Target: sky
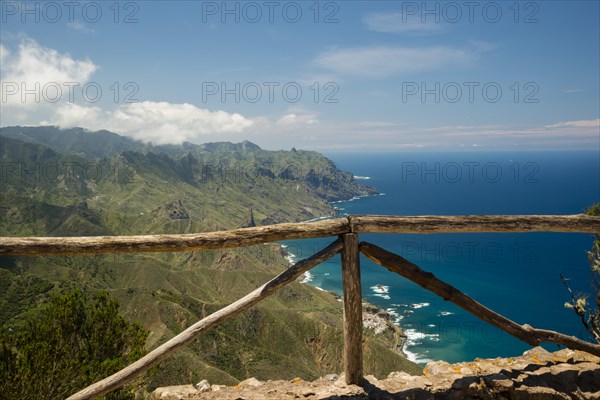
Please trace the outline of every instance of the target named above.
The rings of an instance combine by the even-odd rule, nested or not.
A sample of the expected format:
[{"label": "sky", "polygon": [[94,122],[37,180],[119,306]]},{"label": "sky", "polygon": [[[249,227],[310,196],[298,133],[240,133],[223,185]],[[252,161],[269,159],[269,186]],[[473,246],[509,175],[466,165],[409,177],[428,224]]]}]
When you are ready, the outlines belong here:
[{"label": "sky", "polygon": [[591,1],[219,1],[0,1],[0,126],[27,125],[55,125],[63,128],[82,127],[93,131],[103,129],[155,144],[249,140],[266,149],[300,148],[320,151],[467,150],[567,150],[600,149],[600,1]]}]

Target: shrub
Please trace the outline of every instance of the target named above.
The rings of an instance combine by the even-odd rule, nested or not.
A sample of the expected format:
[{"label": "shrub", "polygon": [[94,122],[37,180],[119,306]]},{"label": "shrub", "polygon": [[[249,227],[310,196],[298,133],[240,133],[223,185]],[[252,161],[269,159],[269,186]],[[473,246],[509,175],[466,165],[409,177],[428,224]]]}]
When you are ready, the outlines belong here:
[{"label": "shrub", "polygon": [[[28,318],[20,328],[15,328],[0,336],[0,398],[17,399],[63,399],[77,391],[119,370],[142,355],[148,333],[140,324],[127,322],[119,313],[117,301],[112,300],[104,291],[90,298],[78,289],[61,296],[55,295],[43,309]],[[121,389],[107,395],[106,399],[129,399],[133,397],[130,389]]]},{"label": "shrub", "polygon": [[[586,296],[574,295],[566,280],[561,274],[561,278],[570,295],[571,300],[565,303],[565,307],[570,308],[578,315],[585,328],[600,345],[600,236],[596,234],[594,237],[594,242],[591,249],[588,253],[588,256],[592,273],[592,284],[595,300],[595,308],[588,303]],[[600,216],[600,202],[587,209],[586,215]]]}]

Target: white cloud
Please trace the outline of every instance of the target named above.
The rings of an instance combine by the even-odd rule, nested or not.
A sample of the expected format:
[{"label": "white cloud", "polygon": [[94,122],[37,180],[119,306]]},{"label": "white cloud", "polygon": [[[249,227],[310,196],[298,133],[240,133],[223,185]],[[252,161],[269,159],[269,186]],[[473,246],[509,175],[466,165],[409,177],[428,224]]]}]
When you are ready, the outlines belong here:
[{"label": "white cloud", "polygon": [[10,53],[9,50],[0,43],[0,62],[2,62],[3,63],[6,57],[7,58],[8,57]]},{"label": "white cloud", "polygon": [[89,107],[81,106],[71,103],[66,103],[59,106],[50,120],[40,122],[41,125],[55,125],[63,128],[80,127],[84,127],[93,130],[104,129],[99,127],[106,118],[106,116],[99,107]]},{"label": "white cloud", "polygon": [[78,21],[74,21],[74,22],[67,23],[70,28],[83,33],[95,33],[95,29],[90,28],[83,23]]},{"label": "white cloud", "polygon": [[[382,150],[405,149],[460,149],[464,150],[499,149],[595,148],[600,144],[600,136],[597,126],[578,127],[570,126],[551,128],[544,126],[523,127],[499,125],[473,125],[433,126],[425,127],[418,125],[387,123],[383,121],[356,121],[350,124],[339,123],[334,125],[325,123],[323,128],[319,127],[311,132],[321,138],[320,133],[325,132],[328,136],[314,147],[323,150]],[[344,137],[343,143],[333,140],[340,137]],[[369,140],[365,141],[366,136]]]},{"label": "white cloud", "polygon": [[586,120],[568,121],[550,125],[546,126],[548,128],[552,128],[573,127],[579,127],[586,128],[593,127],[600,128],[600,119],[596,119],[594,120]]},{"label": "white cloud", "polygon": [[378,46],[374,47],[353,48],[328,51],[317,56],[315,63],[320,66],[337,73],[377,78],[388,77],[393,75],[440,69],[455,65],[467,65],[474,61],[476,56],[472,51],[456,48],[442,46],[438,47],[419,48]]},{"label": "white cloud", "polygon": [[18,51],[12,53],[1,44],[0,55],[2,59],[2,76],[3,90],[7,83],[16,84],[19,89],[24,85],[28,90],[51,83],[55,83],[66,91],[56,103],[45,101],[42,95],[37,101],[33,96],[27,96],[23,102],[20,93],[6,97],[2,104],[8,111],[3,113],[2,124],[28,124],[42,120],[43,125],[56,125],[64,128],[71,127],[82,127],[92,130],[106,129],[142,140],[157,143],[180,143],[184,141],[204,141],[203,137],[239,133],[254,125],[253,121],[239,114],[206,110],[190,104],[177,104],[147,101],[120,105],[112,111],[106,111],[97,106],[79,105],[70,101],[68,93],[69,87],[65,83],[73,82],[82,85],[88,82],[98,67],[91,60],[77,60],[67,53],[61,53],[55,50],[41,46],[34,40],[26,39],[19,44]]},{"label": "white cloud", "polygon": [[176,144],[184,141],[201,142],[206,140],[209,136],[213,138],[217,135],[239,133],[254,125],[253,121],[237,113],[233,114],[222,111],[211,111],[199,108],[191,104],[173,104],[165,102],[156,102],[147,101],[143,102],[121,105],[113,111],[103,112],[99,107],[86,107],[73,104],[64,104],[58,109],[50,120],[41,122],[45,125],[56,125],[63,128],[74,127],[82,127],[92,130],[106,129],[144,141],[150,141],[157,144]]},{"label": "white cloud", "polygon": [[[40,46],[35,40],[25,39],[20,42],[17,53],[13,54],[3,46],[0,48],[2,61],[1,80],[4,88],[9,86],[19,88],[15,94],[2,96],[2,106],[31,107],[38,107],[46,103],[40,94],[46,84],[56,84],[60,87],[69,90],[65,83],[73,82],[82,85],[86,83],[98,67],[89,60],[77,60],[67,53],[60,53],[56,50]],[[25,90],[33,90],[38,93],[38,100],[33,96],[27,96],[23,99],[21,95]],[[64,100],[69,96],[60,96]]]},{"label": "white cloud", "polygon": [[364,24],[366,25],[367,29],[379,32],[388,33],[427,34],[438,33],[443,29],[443,25],[432,20],[423,22],[420,18],[409,18],[400,12],[393,13],[375,12],[366,15],[363,19]]},{"label": "white cloud", "polygon": [[512,127],[492,125],[456,126],[448,126],[422,129],[423,139],[429,138],[438,142],[452,146],[457,141],[471,140],[479,146],[525,148],[573,148],[577,147],[584,148],[598,145],[600,140],[600,120],[585,120],[583,121],[573,121],[551,125],[527,127]]},{"label": "white cloud", "polygon": [[318,124],[319,122],[315,114],[302,114],[290,113],[286,114],[277,120],[276,125],[280,127],[286,128],[299,126],[304,125],[309,125]]}]

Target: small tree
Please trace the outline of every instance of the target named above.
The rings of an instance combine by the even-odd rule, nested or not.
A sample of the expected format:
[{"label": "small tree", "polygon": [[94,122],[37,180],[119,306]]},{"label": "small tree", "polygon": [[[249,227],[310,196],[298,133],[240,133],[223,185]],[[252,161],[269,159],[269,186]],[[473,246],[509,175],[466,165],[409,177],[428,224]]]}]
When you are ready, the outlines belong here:
[{"label": "small tree", "polygon": [[[76,290],[62,296],[54,296],[46,307],[26,320],[23,326],[0,336],[0,398],[17,399],[64,399],[78,390],[119,370],[142,355],[148,332],[138,323],[129,323],[119,314],[117,301],[111,300],[105,292],[101,292],[91,299],[80,291]],[[124,388],[106,395],[106,399],[133,399],[132,393]]]},{"label": "small tree", "polygon": [[[596,234],[594,237],[594,242],[591,249],[588,253],[588,256],[592,273],[592,284],[595,295],[595,308],[588,303],[586,296],[575,295],[569,286],[566,279],[561,274],[561,279],[570,294],[571,300],[565,303],[565,307],[572,309],[579,317],[586,330],[590,333],[599,344],[600,342],[600,236]],[[600,216],[600,203],[597,203],[588,209],[586,213],[593,216]]]}]

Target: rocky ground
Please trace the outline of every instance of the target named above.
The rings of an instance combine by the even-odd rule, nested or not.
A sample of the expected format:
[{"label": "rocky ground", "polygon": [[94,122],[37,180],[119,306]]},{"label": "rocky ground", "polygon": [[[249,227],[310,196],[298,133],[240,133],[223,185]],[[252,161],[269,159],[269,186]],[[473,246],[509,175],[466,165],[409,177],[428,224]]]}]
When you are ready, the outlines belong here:
[{"label": "rocky ground", "polygon": [[194,385],[166,387],[155,389],[153,399],[226,400],[256,400],[317,399],[324,400],[347,399],[531,399],[600,399],[600,358],[582,352],[566,349],[551,353],[540,347],[536,347],[515,358],[480,359],[470,362],[451,364],[441,361],[429,363],[425,368],[422,376],[414,376],[401,372],[391,373],[386,379],[380,380],[368,375],[362,386],[346,385],[342,376],[331,374],[312,382],[306,382],[299,378],[289,381],[272,381],[262,382],[252,377],[235,386],[210,385],[206,380]]}]

